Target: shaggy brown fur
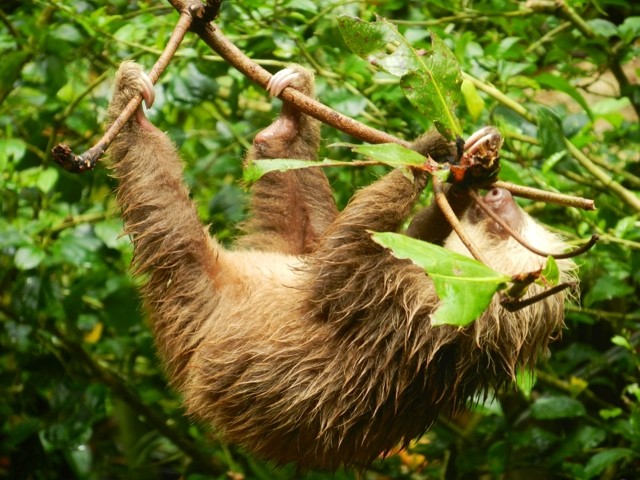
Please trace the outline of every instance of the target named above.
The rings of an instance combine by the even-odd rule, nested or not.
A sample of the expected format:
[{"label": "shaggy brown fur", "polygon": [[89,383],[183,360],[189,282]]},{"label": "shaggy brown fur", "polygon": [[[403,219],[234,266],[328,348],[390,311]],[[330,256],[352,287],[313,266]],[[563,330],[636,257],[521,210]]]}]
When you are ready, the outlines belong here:
[{"label": "shaggy brown fur", "polygon": [[[173,383],[182,394],[189,413],[213,425],[226,440],[241,444],[265,459],[333,470],[342,465],[366,465],[385,452],[424,433],[439,414],[451,415],[476,394],[482,395],[511,381],[516,368],[531,366],[563,322],[563,294],[515,313],[508,313],[496,303],[470,327],[431,326],[430,315],[438,303],[431,280],[411,262],[399,260],[371,240],[369,231],[396,231],[408,215],[428,180],[426,173],[416,172],[412,181],[397,169],[357,193],[342,213],[336,214],[323,173],[304,171],[272,175],[255,188],[254,215],[247,228],[251,237],[242,241],[243,248],[227,251],[203,231],[182,179],[182,163],[171,140],[140,117],[130,122],[110,150],[119,185],[118,198],[128,232],[133,239],[137,272],[149,275],[144,290],[145,304],[151,315],[158,349]],[[495,268],[508,273],[536,270],[544,261],[513,242],[487,230],[491,222],[476,212],[463,220]],[[140,87],[140,68],[129,62],[121,65],[109,111],[112,120]],[[562,250],[565,245],[522,212],[520,230],[532,243],[547,250]],[[278,143],[276,155],[314,157],[318,136],[313,125],[313,132],[302,129],[307,139],[292,134],[295,149]],[[487,202],[500,213],[513,201],[505,196],[502,202]],[[465,251],[453,234],[445,244],[458,251]],[[566,278],[573,265],[566,261],[561,263]],[[300,128],[306,120],[284,118]]]},{"label": "shaggy brown fur", "polygon": [[[262,177],[252,188],[251,219],[241,226],[247,235],[239,239],[235,246],[240,248],[279,252],[297,255],[311,252],[320,236],[333,221],[338,213],[327,178],[320,167],[282,172],[271,172]],[[314,161],[320,144],[320,123],[315,119],[301,113],[285,102],[279,117],[267,128],[257,135],[246,158],[246,163],[259,159],[291,158]],[[287,70],[297,75],[287,84],[311,97],[316,93],[312,74],[299,65],[292,65]]]}]

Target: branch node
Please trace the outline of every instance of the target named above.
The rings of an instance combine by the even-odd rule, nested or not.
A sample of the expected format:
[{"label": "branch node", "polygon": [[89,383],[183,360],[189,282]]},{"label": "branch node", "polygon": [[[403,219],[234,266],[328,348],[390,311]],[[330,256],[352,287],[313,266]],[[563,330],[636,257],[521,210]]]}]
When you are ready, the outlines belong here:
[{"label": "branch node", "polygon": [[104,149],[101,144],[98,144],[79,156],[73,153],[72,149],[66,144],[57,144],[52,150],[53,160],[64,169],[72,173],[83,173],[88,170],[92,170],[95,166],[100,156],[104,153]]}]

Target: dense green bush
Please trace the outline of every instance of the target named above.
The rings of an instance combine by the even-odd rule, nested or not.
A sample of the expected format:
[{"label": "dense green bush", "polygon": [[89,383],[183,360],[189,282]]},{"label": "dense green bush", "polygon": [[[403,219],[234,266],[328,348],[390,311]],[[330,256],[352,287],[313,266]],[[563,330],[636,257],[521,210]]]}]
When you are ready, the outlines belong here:
[{"label": "dense green bush", "polygon": [[[365,123],[409,139],[431,126],[405,100],[395,80],[349,52],[338,32],[336,15],[349,13],[370,21],[376,14],[392,19],[416,48],[429,45],[429,32],[436,32],[454,52],[463,70],[483,84],[481,105],[462,104],[458,112],[466,135],[485,124],[497,124],[505,136],[502,179],[595,199],[598,211],[590,212],[526,201],[521,203],[532,214],[576,242],[596,231],[603,238],[596,248],[580,258],[581,295],[567,310],[567,329],[553,346],[551,359],[536,371],[530,391],[508,391],[450,421],[444,420],[409,450],[377,463],[364,475],[345,472],[327,478],[634,478],[640,467],[639,303],[640,241],[639,64],[640,5],[632,0],[510,2],[505,0],[462,2],[393,0],[384,2],[226,0],[217,23],[242,50],[272,72],[292,61],[309,65],[317,71],[319,98],[326,104]],[[61,170],[51,160],[50,149],[63,140],[79,152],[91,146],[101,135],[112,72],[122,59],[133,58],[150,68],[164,45],[178,17],[168,2],[40,0],[0,4],[0,475],[16,478],[300,478],[293,468],[273,469],[234,447],[218,444],[209,432],[190,424],[159,370],[150,333],[128,270],[132,251],[114,206],[113,181],[102,166],[79,177]],[[176,140],[187,163],[187,180],[200,207],[201,217],[224,242],[234,237],[234,226],[244,217],[247,196],[241,184],[241,159],[254,134],[270,122],[278,103],[211,52],[194,34],[188,36],[157,87],[158,101],[149,118]],[[356,187],[370,182],[382,169],[334,169],[329,174],[342,206]],[[345,160],[352,155],[345,149],[323,148],[321,156]],[[325,126],[324,145],[351,139]],[[321,472],[307,478],[325,478]]]}]

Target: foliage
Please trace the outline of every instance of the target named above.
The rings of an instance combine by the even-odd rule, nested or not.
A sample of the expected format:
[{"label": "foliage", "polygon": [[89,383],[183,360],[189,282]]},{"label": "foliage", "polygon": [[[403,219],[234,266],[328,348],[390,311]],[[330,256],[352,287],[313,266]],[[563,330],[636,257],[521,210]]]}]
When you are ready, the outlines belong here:
[{"label": "foliage", "polygon": [[382,232],[372,234],[373,240],[383,246],[390,249],[395,257],[410,260],[422,268],[432,279],[441,304],[431,315],[431,325],[442,325],[447,324],[461,326],[468,325],[478,318],[488,307],[494,295],[500,290],[505,288],[512,277],[497,272],[476,260],[457,253],[448,251],[442,247],[392,232]]},{"label": "foliage", "polygon": [[[495,399],[482,399],[451,421],[443,420],[410,448],[373,465],[363,478],[474,478],[482,475],[530,478],[632,478],[640,466],[639,306],[640,258],[640,165],[638,156],[640,91],[637,80],[640,7],[633,0],[564,2],[484,0],[475,2],[382,2],[226,0],[218,23],[242,50],[273,71],[293,61],[310,65],[317,71],[319,98],[331,107],[392,134],[413,138],[431,126],[432,118],[418,111],[402,94],[403,82],[352,54],[341,40],[339,15],[351,15],[370,22],[377,15],[390,19],[416,51],[430,48],[433,33],[453,51],[463,71],[463,101],[456,112],[465,135],[485,124],[496,124],[506,138],[501,179],[596,199],[598,211],[588,212],[522,201],[532,215],[576,241],[596,231],[603,237],[597,248],[580,259],[581,295],[568,309],[567,329],[525,388],[497,393]],[[52,162],[49,149],[63,139],[79,152],[89,147],[101,134],[111,75],[121,59],[134,57],[148,68],[156,60],[178,16],[166,2],[48,0],[18,2],[11,0],[0,5],[0,437],[0,475],[16,478],[243,478],[260,479],[301,477],[293,468],[273,469],[236,448],[217,443],[209,432],[189,423],[161,373],[133,281],[127,272],[132,253],[114,208],[113,183],[104,167],[79,177],[59,170]],[[256,132],[268,124],[278,103],[213,54],[196,36],[189,36],[157,87],[157,102],[149,117],[176,140],[187,163],[186,175],[203,219],[223,242],[232,238],[245,212],[246,194],[240,183],[242,156]],[[357,188],[384,172],[383,166],[329,170],[341,206]],[[353,140],[325,127],[324,145]],[[349,149],[335,148],[320,154],[336,160],[350,160]],[[306,478],[357,478],[352,471],[333,476],[311,471]]]}]

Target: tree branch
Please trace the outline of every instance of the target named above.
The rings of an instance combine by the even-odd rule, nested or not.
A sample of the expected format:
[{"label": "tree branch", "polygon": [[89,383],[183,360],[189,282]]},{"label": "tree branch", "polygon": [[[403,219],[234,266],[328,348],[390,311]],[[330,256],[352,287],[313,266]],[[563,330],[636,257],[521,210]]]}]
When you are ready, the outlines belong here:
[{"label": "tree branch", "polygon": [[[409,142],[393,136],[383,131],[365,125],[332,109],[292,88],[287,88],[278,96],[284,101],[294,104],[298,109],[322,122],[361,140],[374,144],[381,143],[397,143],[409,148]],[[199,23],[194,25],[193,30],[218,54],[242,73],[265,89],[271,74],[249,58],[223,35],[218,26],[212,23],[208,24]],[[177,0],[168,0],[173,4],[182,3]]]},{"label": "tree branch", "polygon": [[[149,78],[155,84],[173,56],[189,28],[200,36],[202,40],[225,60],[255,82],[265,88],[272,75],[249,58],[224,36],[217,25],[210,22],[218,13],[221,0],[208,0],[206,6],[197,0],[168,0],[173,7],[180,12],[180,18],[162,54],[149,73]],[[396,143],[410,148],[410,143],[387,133],[368,126],[337,112],[315,100],[291,88],[285,88],[279,96],[282,100],[293,104],[302,111],[315,118],[354,137],[369,143]],[[96,145],[80,156],[75,155],[67,144],[58,144],[53,150],[54,159],[63,168],[76,174],[92,169],[121,129],[137,109],[141,101],[141,94],[131,100],[118,118]],[[528,188],[527,192],[528,198],[584,208],[593,209],[593,202],[568,196],[554,195],[544,191]],[[498,96],[518,113],[533,122],[536,120],[522,107],[497,90],[467,75],[481,89],[494,96]],[[518,188],[503,182],[500,186],[517,195]]]},{"label": "tree branch", "polygon": [[[605,171],[600,168],[586,155],[580,150],[567,138],[563,137],[565,146],[574,159],[594,177],[605,185],[629,206],[640,213],[640,199],[633,193],[611,178]],[[463,73],[463,78],[473,83],[478,89],[483,91],[499,102],[508,107],[534,125],[538,124],[536,117],[523,106],[510,98],[494,87],[483,82],[468,74]]]},{"label": "tree branch", "polygon": [[461,241],[475,259],[487,265],[489,265],[486,259],[466,232],[462,226],[446,197],[441,180],[436,176],[432,176],[434,198],[443,215],[449,224],[458,236]]},{"label": "tree branch", "polygon": [[[125,108],[97,144],[81,155],[75,155],[69,146],[64,144],[59,144],[54,147],[52,152],[55,161],[64,169],[75,173],[80,173],[93,169],[98,160],[104,153],[113,140],[135,112],[142,101],[142,95],[140,94],[131,99]],[[185,6],[180,12],[180,17],[164,50],[148,74],[151,82],[155,84],[175,53],[198,12],[204,10],[202,4],[198,1],[185,2]]]}]

